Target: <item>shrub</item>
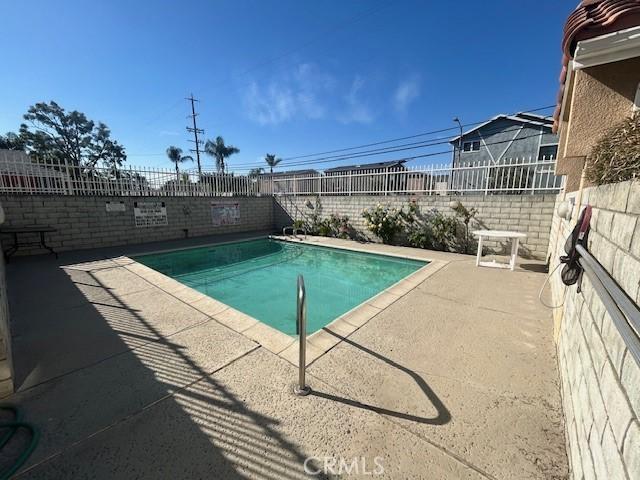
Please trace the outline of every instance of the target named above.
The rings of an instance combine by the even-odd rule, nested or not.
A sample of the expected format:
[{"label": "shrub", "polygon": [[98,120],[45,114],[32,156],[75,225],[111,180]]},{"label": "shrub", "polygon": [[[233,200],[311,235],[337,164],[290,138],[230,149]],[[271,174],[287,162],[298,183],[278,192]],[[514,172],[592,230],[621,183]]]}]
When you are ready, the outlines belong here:
[{"label": "shrub", "polygon": [[316,214],[310,216],[309,222],[306,225],[309,234],[321,236],[343,238],[349,238],[352,227],[347,216],[340,216],[332,214],[327,218],[322,219]]},{"label": "shrub", "polygon": [[332,236],[332,227],[329,219],[323,219],[318,221],[316,225],[317,233],[318,235],[323,236],[329,237]]},{"label": "shrub", "polygon": [[329,217],[329,221],[332,231],[333,235],[339,238],[343,238],[344,239],[349,238],[352,227],[349,222],[349,216],[340,216],[333,214]]},{"label": "shrub", "polygon": [[406,213],[404,207],[399,209],[379,204],[373,209],[367,209],[363,211],[362,215],[365,220],[365,224],[367,229],[382,239],[383,243],[390,244],[396,235],[404,226],[408,226],[414,223],[417,210],[417,205],[415,201],[409,203]]},{"label": "shrub", "polygon": [[460,218],[464,226],[464,240],[462,246],[462,250],[460,253],[468,254],[471,244],[471,239],[469,233],[469,228],[470,222],[474,219],[478,212],[477,208],[473,208],[467,209],[459,200],[453,209],[455,213],[456,217]]},{"label": "shrub", "polygon": [[408,239],[411,246],[422,248],[447,251],[451,249],[455,246],[459,221],[454,217],[448,217],[433,208],[424,218],[423,223],[412,228],[409,232]]},{"label": "shrub", "polygon": [[587,180],[596,185],[626,181],[640,176],[640,114],[635,114],[610,130],[593,148],[588,158],[585,174]]}]

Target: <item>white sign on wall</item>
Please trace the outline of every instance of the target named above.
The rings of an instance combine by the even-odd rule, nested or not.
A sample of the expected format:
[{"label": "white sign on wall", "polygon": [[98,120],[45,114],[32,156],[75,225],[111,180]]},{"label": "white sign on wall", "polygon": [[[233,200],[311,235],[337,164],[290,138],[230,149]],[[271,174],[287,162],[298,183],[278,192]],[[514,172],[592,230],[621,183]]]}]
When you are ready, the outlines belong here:
[{"label": "white sign on wall", "polygon": [[239,203],[219,203],[211,202],[212,222],[214,226],[235,225],[240,223],[240,212]]},{"label": "white sign on wall", "polygon": [[168,225],[166,207],[164,202],[134,202],[134,214],[136,227],[148,227]]},{"label": "white sign on wall", "polygon": [[124,212],[126,209],[125,203],[122,201],[117,202],[107,201],[106,204],[106,211],[109,212]]}]

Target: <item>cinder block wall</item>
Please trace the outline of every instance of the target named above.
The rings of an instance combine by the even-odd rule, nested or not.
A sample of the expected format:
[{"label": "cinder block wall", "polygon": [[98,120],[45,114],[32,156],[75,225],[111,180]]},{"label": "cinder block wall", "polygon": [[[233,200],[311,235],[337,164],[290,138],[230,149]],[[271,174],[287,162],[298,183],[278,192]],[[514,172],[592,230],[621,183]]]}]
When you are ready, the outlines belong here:
[{"label": "cinder block wall", "polygon": [[[555,312],[558,358],[562,384],[562,392],[568,453],[573,478],[624,479],[640,479],[640,368],[634,361],[617,329],[587,277],[583,276],[582,293],[577,293],[576,286],[564,287],[557,271],[552,278],[553,305],[565,304]],[[588,249],[635,302],[640,303],[640,183],[625,182],[618,184],[590,188],[583,191],[581,205],[590,204],[594,207]],[[566,240],[577,219],[575,212],[571,223],[554,215],[549,249],[552,255],[551,268],[556,266]],[[577,193],[567,196],[578,202]],[[559,196],[558,203],[564,199]]]},{"label": "cinder block wall", "polygon": [[[316,197],[319,201],[322,218],[335,214],[348,216],[353,227],[363,236],[373,241],[380,241],[366,229],[362,215],[363,210],[374,207],[379,203],[399,208],[408,205],[410,200],[415,199],[423,213],[433,209],[437,209],[447,215],[454,215],[449,203],[454,200],[459,201],[468,208],[474,207],[479,210],[476,219],[472,224],[472,229],[513,230],[526,233],[529,237],[521,244],[520,255],[544,259],[547,252],[551,222],[556,195],[513,195],[479,196],[377,196],[356,195],[352,196],[323,196],[319,197],[307,196],[286,196],[276,197],[276,208],[275,221],[278,228],[291,224],[292,219],[304,219],[315,211],[306,205],[308,201],[315,206]],[[506,242],[490,241],[485,243],[488,251],[496,253],[505,253],[510,246]]]},{"label": "cinder block wall", "polygon": [[11,340],[9,326],[9,313],[4,259],[3,255],[0,255],[0,399],[13,393],[14,389],[13,380],[13,369],[11,349]]},{"label": "cinder block wall", "polygon": [[[274,227],[272,197],[116,197],[29,195],[0,196],[0,201],[6,212],[5,226],[34,225],[50,225],[58,231],[46,234],[47,243],[57,251],[140,243],[173,239],[184,238],[186,228],[190,237],[206,235],[270,230]],[[141,202],[160,201],[166,204],[168,225],[151,227],[135,227],[133,207],[136,201]],[[211,202],[238,202],[240,209],[240,221],[239,225],[213,226],[211,208]],[[121,212],[108,212],[105,205],[109,202],[124,202],[125,210]],[[22,250],[17,254],[47,253],[36,247]],[[3,236],[4,248],[11,243],[11,239]],[[20,236],[27,241],[37,241],[37,237]]]}]

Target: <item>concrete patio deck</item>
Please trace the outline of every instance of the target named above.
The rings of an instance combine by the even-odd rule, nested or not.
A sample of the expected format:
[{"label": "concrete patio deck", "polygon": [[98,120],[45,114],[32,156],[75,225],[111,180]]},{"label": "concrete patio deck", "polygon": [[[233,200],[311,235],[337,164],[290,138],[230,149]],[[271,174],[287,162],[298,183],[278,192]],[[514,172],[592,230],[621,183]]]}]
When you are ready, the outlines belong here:
[{"label": "concrete patio deck", "polygon": [[[41,442],[18,478],[307,478],[303,465],[320,471],[325,457],[346,460],[353,477],[396,478],[566,478],[567,464],[551,314],[536,299],[544,278],[540,262],[522,260],[515,272],[474,267],[475,257],[322,238],[311,241],[384,253],[399,253],[447,262],[445,266],[396,300],[346,338],[337,331],[326,333],[340,337],[340,342],[310,365],[307,379],[314,392],[303,399],[291,394],[298,368],[250,338],[218,322],[215,315],[147,281],[114,260],[123,255],[237,238],[221,237],[61,254],[59,261],[49,257],[18,258],[8,266],[8,275],[17,393],[7,400],[21,407],[27,420],[41,428]],[[385,470],[381,475],[366,475],[380,464]]]}]

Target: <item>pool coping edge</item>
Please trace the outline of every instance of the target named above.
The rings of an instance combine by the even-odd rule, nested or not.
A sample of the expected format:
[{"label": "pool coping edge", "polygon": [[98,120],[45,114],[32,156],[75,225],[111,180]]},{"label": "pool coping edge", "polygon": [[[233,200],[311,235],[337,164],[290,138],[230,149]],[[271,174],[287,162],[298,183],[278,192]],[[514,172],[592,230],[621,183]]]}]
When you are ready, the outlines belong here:
[{"label": "pool coping edge", "polygon": [[[259,320],[190,287],[127,256],[114,258],[115,263],[140,277],[156,287],[226,327],[253,341],[297,367],[299,343],[294,336],[290,336],[264,323]],[[306,365],[310,365],[367,323],[376,316],[447,265],[448,261],[428,259],[394,252],[389,254],[367,249],[365,245],[357,245],[365,248],[337,245],[320,245],[312,242],[300,240],[293,241],[273,235],[259,238],[271,238],[292,243],[300,243],[357,252],[374,254],[427,262],[424,266],[346,312],[307,337],[307,352]],[[216,245],[234,242],[224,242]]]}]

